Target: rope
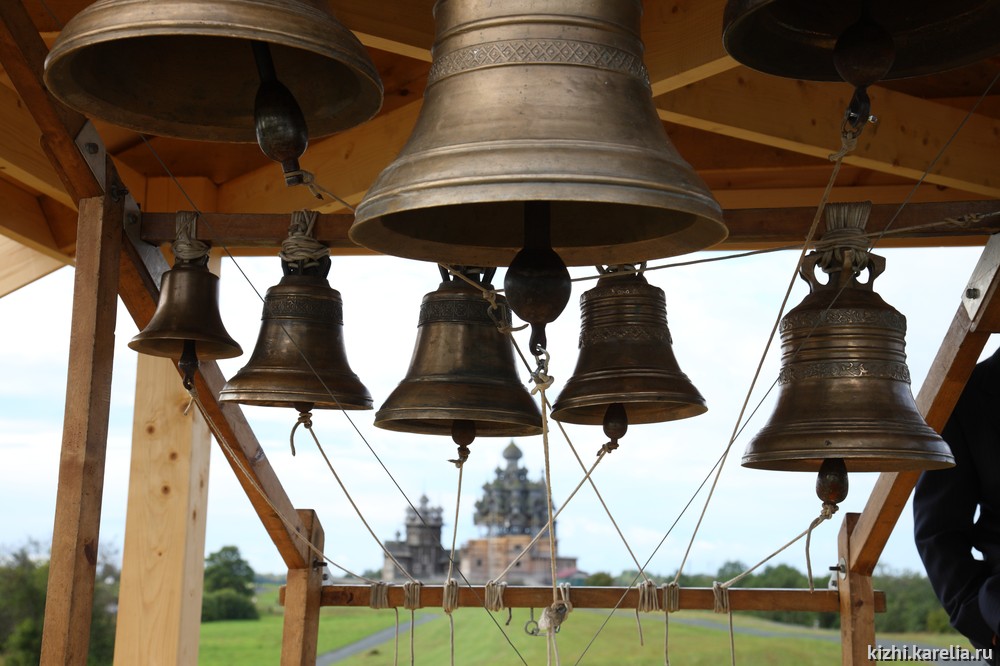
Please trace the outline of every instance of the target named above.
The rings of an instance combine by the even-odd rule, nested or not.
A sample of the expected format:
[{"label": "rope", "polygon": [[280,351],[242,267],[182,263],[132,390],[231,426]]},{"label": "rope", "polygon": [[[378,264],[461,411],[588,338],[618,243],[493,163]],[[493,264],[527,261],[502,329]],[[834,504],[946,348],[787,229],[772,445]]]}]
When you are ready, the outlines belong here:
[{"label": "rope", "polygon": [[415,628],[415,610],[420,607],[420,595],[423,584],[418,581],[408,581],[403,585],[404,593],[404,607],[410,611],[410,660],[411,666],[415,663],[415,652],[414,648]]},{"label": "rope", "polygon": [[299,412],[299,415],[297,421],[293,426],[289,437],[290,443],[291,455],[295,456],[296,452],[294,436],[297,429],[302,424],[307,430],[311,430],[313,425],[311,419],[312,415],[310,411]]},{"label": "rope", "polygon": [[499,612],[505,610],[504,594],[507,584],[508,583],[496,580],[491,580],[486,583],[485,590],[485,607],[492,612]]},{"label": "rope", "polygon": [[637,587],[639,597],[635,614],[640,642],[640,646],[644,646],[644,640],[640,616],[640,612],[655,612],[659,610],[659,599],[658,601],[656,582],[649,580],[641,582]]},{"label": "rope", "polygon": [[313,210],[299,210],[292,213],[288,236],[282,241],[279,256],[284,262],[299,264],[305,267],[316,264],[320,260],[329,256],[330,252],[329,248],[314,238],[314,229],[319,213]]},{"label": "rope", "polygon": [[664,646],[664,662],[665,666],[670,666],[669,651],[669,618],[670,614],[678,611],[680,606],[679,601],[679,596],[680,587],[677,582],[671,582],[663,585],[665,631]]},{"label": "rope", "polygon": [[453,461],[458,469],[458,483],[452,541],[449,559],[449,567],[442,597],[442,608],[449,618],[450,632],[450,650],[451,666],[455,665],[455,637],[453,612],[458,606],[458,585],[453,576],[455,561],[457,534],[462,488],[462,483],[464,468],[464,460]]},{"label": "rope", "polygon": [[728,588],[728,584],[721,584],[717,581],[713,583],[713,590],[714,612],[728,614],[731,661],[732,666],[736,666],[735,651],[735,645],[733,621],[733,616],[729,601]]},{"label": "rope", "polygon": [[303,424],[306,429],[311,435],[320,453],[338,484],[357,515],[374,540],[402,574],[412,581],[416,580],[412,576],[399,562],[391,552],[387,549],[371,527],[355,502],[331,462],[317,436],[310,422],[309,424]]},{"label": "rope", "polygon": [[831,519],[838,509],[837,505],[829,502],[824,502],[819,516],[813,520],[806,532],[805,554],[806,558],[808,583],[810,592],[814,592],[814,582],[812,570],[810,548],[812,531],[826,520]]},{"label": "rope", "polygon": [[547,663],[551,665],[551,657],[555,657],[555,665],[559,666],[560,661],[557,647],[556,634],[567,617],[572,610],[572,604],[570,600],[570,587],[568,583],[557,585],[556,590],[558,597],[551,606],[545,608],[538,622],[538,629],[546,631],[547,645]]},{"label": "rope", "polygon": [[181,211],[176,214],[175,221],[175,231],[176,237],[171,246],[172,251],[176,259],[185,262],[193,262],[206,258],[210,250],[210,246],[196,238],[196,224],[199,213],[190,211]]},{"label": "rope", "polygon": [[370,600],[369,604],[372,609],[385,609],[389,607],[388,591],[389,585],[385,582],[378,581],[370,584]]},{"label": "rope", "polygon": [[323,199],[325,195],[341,204],[352,212],[355,212],[355,208],[343,199],[328,189],[316,182],[314,173],[304,169],[299,169],[285,173],[286,183],[295,179],[300,179],[296,184],[300,184],[306,187],[315,198],[319,199]]}]

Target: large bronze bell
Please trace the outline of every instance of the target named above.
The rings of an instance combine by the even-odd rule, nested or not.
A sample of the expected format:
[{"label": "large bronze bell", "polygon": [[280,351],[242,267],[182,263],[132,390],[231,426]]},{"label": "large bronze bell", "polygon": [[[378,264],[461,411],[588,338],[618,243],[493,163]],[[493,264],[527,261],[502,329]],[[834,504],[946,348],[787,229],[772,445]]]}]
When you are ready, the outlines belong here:
[{"label": "large bronze bell", "polygon": [[[828,207],[828,225],[831,230],[803,262],[799,275],[810,284],[810,294],[781,320],[782,363],[778,381],[780,390],[772,417],[748,445],[741,464],[747,467],[776,470],[817,471],[825,461],[843,461],[847,471],[895,471],[932,469],[953,466],[954,459],[945,441],[921,418],[910,389],[910,376],[905,360],[905,318],[873,291],[872,282],[884,271],[885,259],[869,252],[866,239],[861,235],[871,205],[845,204]],[[830,276],[825,284],[816,277],[817,267]],[[864,283],[857,279],[865,270],[869,273]]]},{"label": "large bronze bell", "polygon": [[241,346],[225,331],[219,308],[219,278],[208,269],[206,259],[193,261],[179,261],[162,276],[157,307],[148,325],[127,344],[130,348],[141,353],[181,360],[179,366],[185,374],[185,384],[190,390],[198,360],[232,358],[242,354]]},{"label": "large bronze bell", "polygon": [[486,3],[479,0],[438,0],[435,6],[437,32],[431,70],[417,124],[398,158],[382,172],[358,207],[350,234],[353,241],[386,254],[453,264],[507,266],[525,243],[525,203],[549,202],[550,245],[568,266],[631,262],[686,253],[715,244],[727,235],[720,208],[703,182],[670,144],[653,104],[640,36],[641,0],[508,0]]},{"label": "large bronze bell", "polygon": [[254,351],[246,365],[220,391],[220,400],[260,406],[293,407],[305,414],[315,407],[353,410],[372,409],[373,403],[369,392],[349,366],[343,336],[343,305],[340,293],[329,286],[327,279],[330,262],[328,256],[317,273],[293,273],[288,262],[282,261],[284,276],[278,284],[268,289],[264,302],[260,332]]},{"label": "large bronze bell", "polygon": [[744,65],[766,73],[797,79],[828,81],[847,80],[858,85],[841,71],[862,69],[863,61],[879,65],[865,85],[880,79],[893,79],[931,74],[968,64],[1000,53],[1000,0],[950,0],[946,2],[914,2],[910,0],[809,0],[729,0],[725,8],[723,42],[730,55]]},{"label": "large bronze bell", "polygon": [[[512,342],[498,328],[498,324],[510,326],[511,315],[504,298],[497,295],[495,311],[482,295],[482,290],[442,271],[443,281],[437,290],[425,295],[421,303],[417,337],[408,372],[375,415],[375,426],[391,430],[423,434],[451,435],[460,446],[466,446],[476,436],[515,436],[534,435],[541,432],[541,415],[538,407],[518,377]],[[464,275],[489,289],[493,269],[487,270],[480,278],[478,269],[464,268]]]},{"label": "large bronze bell", "polygon": [[642,274],[631,266],[614,266],[607,270],[595,287],[581,295],[581,330],[579,338],[579,356],[573,375],[566,383],[553,406],[552,416],[559,421],[593,425],[621,419],[624,410],[625,425],[667,421],[697,416],[707,410],[703,397],[679,367],[672,348],[672,341],[667,322],[664,292],[660,288],[650,285]]},{"label": "large bronze bell", "polygon": [[56,97],[78,111],[139,132],[189,139],[235,142],[256,141],[255,98],[269,66],[268,51],[279,81],[299,104],[310,136],[316,138],[352,127],[372,117],[382,105],[382,87],[375,67],[357,38],[334,18],[324,0],[97,0],[69,21],[52,48],[45,66],[45,83]]}]

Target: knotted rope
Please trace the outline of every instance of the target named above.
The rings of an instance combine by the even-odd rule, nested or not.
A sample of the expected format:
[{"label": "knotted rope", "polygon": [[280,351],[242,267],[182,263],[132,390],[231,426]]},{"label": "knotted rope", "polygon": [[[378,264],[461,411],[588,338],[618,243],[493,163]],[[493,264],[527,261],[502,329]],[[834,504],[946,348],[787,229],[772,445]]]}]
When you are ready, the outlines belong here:
[{"label": "knotted rope", "polygon": [[638,584],[637,588],[638,594],[638,601],[635,614],[640,642],[640,646],[644,646],[644,640],[640,616],[640,612],[655,612],[659,610],[659,601],[657,593],[657,587],[654,581],[648,579]]},{"label": "knotted rope", "polygon": [[680,607],[679,598],[680,585],[676,582],[670,582],[662,586],[664,601],[665,636],[664,643],[664,662],[665,666],[670,666],[669,651],[669,618],[670,614],[678,611]]},{"label": "knotted rope", "polygon": [[443,590],[442,605],[444,612],[448,615],[450,628],[450,652],[451,666],[455,665],[455,637],[453,612],[459,605],[459,596],[458,583],[453,577],[455,562],[458,524],[461,499],[464,464],[465,460],[460,456],[459,460],[452,461],[458,469],[458,485],[455,510],[455,516],[447,577]]},{"label": "knotted rope", "polygon": [[329,248],[314,237],[314,230],[319,212],[311,210],[299,210],[292,213],[288,236],[282,241],[279,256],[282,260],[290,264],[296,264],[304,269],[318,264],[320,260],[330,256]]},{"label": "knotted rope", "polygon": [[179,211],[175,217],[175,239],[172,243],[171,248],[176,259],[185,262],[194,262],[206,258],[210,250],[210,245],[196,238],[196,224],[198,217],[198,213],[190,211]]},{"label": "knotted rope", "polygon": [[296,178],[299,182],[294,183],[305,186],[316,199],[323,199],[325,195],[339,203],[352,212],[355,212],[355,208],[343,199],[317,182],[313,173],[304,169],[299,169],[285,173],[286,183]]},{"label": "knotted rope", "polygon": [[410,611],[410,660],[411,666],[415,663],[414,637],[415,635],[415,610],[420,608],[421,603],[420,599],[422,583],[414,580],[404,583],[404,607]]},{"label": "knotted rope", "polygon": [[485,586],[485,598],[484,605],[486,609],[492,612],[498,612],[503,611],[506,607],[504,601],[504,593],[507,586],[506,582],[495,580],[489,580]]},{"label": "knotted rope", "polygon": [[572,604],[570,600],[570,586],[567,582],[556,586],[558,597],[549,607],[545,608],[538,623],[538,629],[546,632],[547,644],[547,666],[552,666],[552,660],[554,656],[556,666],[560,665],[556,636],[562,624],[572,610]]}]

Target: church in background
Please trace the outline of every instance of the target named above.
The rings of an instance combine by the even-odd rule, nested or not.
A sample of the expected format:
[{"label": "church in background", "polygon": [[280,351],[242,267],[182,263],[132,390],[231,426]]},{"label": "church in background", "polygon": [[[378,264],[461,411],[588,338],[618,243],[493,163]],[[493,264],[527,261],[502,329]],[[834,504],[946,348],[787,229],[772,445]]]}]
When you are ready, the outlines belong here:
[{"label": "church in background", "polygon": [[[458,551],[458,565],[465,577],[473,584],[482,584],[499,576],[519,554],[524,553],[503,579],[514,585],[551,585],[551,569],[548,532],[544,533],[529,549],[530,542],[547,523],[546,491],[544,480],[533,481],[528,478],[528,470],[518,464],[523,454],[512,441],[504,451],[505,466],[495,469],[495,478],[483,486],[483,494],[475,504],[474,524],[484,528],[487,536],[466,542]],[[448,550],[441,545],[443,508],[430,506],[427,496],[421,498],[420,516],[411,508],[407,508],[405,540],[398,532],[396,541],[386,541],[385,547],[417,579],[425,583],[444,581],[448,567]],[[578,577],[576,558],[559,556],[556,541],[556,559],[557,579],[562,580]],[[403,582],[404,578],[387,556],[383,568],[383,580]]]}]

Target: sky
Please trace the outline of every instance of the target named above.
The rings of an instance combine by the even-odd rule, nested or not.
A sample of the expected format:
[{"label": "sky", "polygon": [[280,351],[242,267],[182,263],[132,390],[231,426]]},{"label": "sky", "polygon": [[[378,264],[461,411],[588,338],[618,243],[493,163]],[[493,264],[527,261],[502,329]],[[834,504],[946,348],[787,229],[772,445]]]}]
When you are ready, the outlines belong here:
[{"label": "sky", "polygon": [[[665,534],[726,447],[799,253],[783,252],[648,272],[648,280],[666,292],[668,318],[678,363],[708,401],[708,413],[681,421],[630,427],[619,448],[602,462],[593,479],[637,558],[653,573],[670,574],[678,568],[706,498],[703,490],[666,539]],[[73,269],[66,267],[0,300],[0,488],[0,552],[17,548],[31,539],[50,544],[65,400]],[[374,412],[314,411],[315,432],[374,532],[385,541],[403,529],[406,501],[396,483],[414,504],[424,495],[444,510],[446,544],[455,523],[457,480],[451,438],[390,432],[373,427]],[[687,573],[713,573],[728,560],[754,564],[804,530],[820,511],[812,474],[744,469],[738,464],[748,441],[771,415],[773,391],[735,442],[684,569]],[[440,283],[436,265],[389,257],[334,257],[329,283],[344,295],[346,352],[351,365],[372,394],[377,409],[406,372],[414,345],[420,299]],[[315,508],[325,529],[327,557],[356,573],[382,567],[382,551],[365,529],[309,439],[298,437],[298,455],[291,456],[287,436],[297,417],[293,409],[257,407],[244,410],[295,508]],[[876,292],[908,318],[907,357],[916,395],[981,252],[978,248],[879,250],[887,259],[886,273],[875,282]],[[136,356],[125,344],[138,332],[123,307],[119,307],[101,536],[104,553],[120,556],[124,538]],[[284,573],[284,566],[216,444],[212,445],[206,553],[234,544],[258,573]],[[561,555],[576,556],[581,570],[619,572],[636,567],[592,489],[583,487],[556,523]],[[243,345],[244,356],[219,363],[228,377],[244,365],[257,338],[261,306],[258,296],[230,260],[223,261],[221,307],[227,331]],[[499,464],[509,438],[477,438],[465,470],[458,524],[458,543],[483,534],[472,522],[473,504]],[[566,311],[548,328],[552,401],[576,363],[580,294],[594,282],[577,283]],[[852,474],[850,492],[838,515],[815,530],[812,541],[812,567],[822,575],[837,561],[836,540],[844,512],[861,512],[877,474]],[[550,437],[553,498],[559,507],[584,475],[559,432]],[[923,570],[912,542],[912,521],[908,505],[880,561],[895,570]],[[239,258],[239,265],[260,294],[281,278],[277,258]],[[606,439],[598,426],[568,426],[569,437],[588,466]],[[532,479],[543,477],[542,438],[516,438]],[[750,408],[757,405],[778,374],[778,341],[770,347]],[[772,560],[805,570],[804,544],[800,542]],[[806,296],[807,284],[797,279],[788,308]],[[593,268],[573,268],[573,277],[596,274]],[[721,256],[704,251],[682,260]],[[528,345],[526,331],[516,334],[522,349]],[[493,283],[502,286],[502,268]]]}]

